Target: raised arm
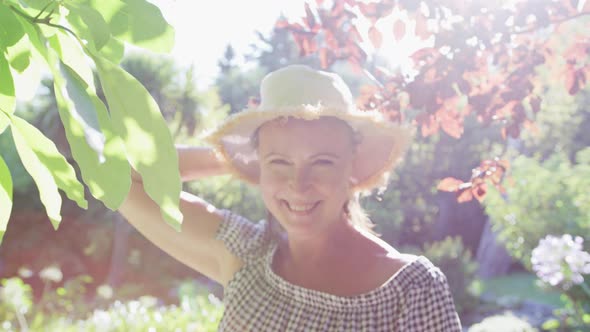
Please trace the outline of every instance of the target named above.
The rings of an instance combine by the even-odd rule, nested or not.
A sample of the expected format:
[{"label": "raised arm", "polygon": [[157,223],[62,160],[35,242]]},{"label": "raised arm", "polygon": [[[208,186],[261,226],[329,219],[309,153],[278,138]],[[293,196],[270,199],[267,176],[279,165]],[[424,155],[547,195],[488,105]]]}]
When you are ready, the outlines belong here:
[{"label": "raised arm", "polygon": [[[163,250],[181,262],[223,285],[227,283],[242,264],[240,260],[229,252],[223,243],[214,238],[222,219],[221,213],[213,206],[198,197],[182,191],[180,202],[180,209],[184,216],[181,232],[177,232],[163,220],[159,208],[144,191],[139,173],[133,172],[133,179],[131,188],[127,198],[119,210],[132,225],[147,238]],[[226,166],[219,160],[211,149],[198,147],[177,146],[180,172],[183,181],[192,180],[209,176],[225,174],[227,170]]]},{"label": "raised arm", "polygon": [[222,175],[228,172],[226,165],[218,159],[213,149],[205,147],[200,147],[180,145],[176,145],[176,149],[179,157],[179,170],[182,181],[189,181],[211,176]]}]

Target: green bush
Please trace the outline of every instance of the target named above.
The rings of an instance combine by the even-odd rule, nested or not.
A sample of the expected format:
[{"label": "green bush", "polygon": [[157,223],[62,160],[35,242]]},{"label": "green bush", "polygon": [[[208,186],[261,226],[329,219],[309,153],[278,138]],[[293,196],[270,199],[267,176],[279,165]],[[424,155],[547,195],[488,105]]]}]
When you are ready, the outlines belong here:
[{"label": "green bush", "polygon": [[225,209],[229,209],[236,213],[255,221],[266,218],[266,210],[259,192],[256,187],[249,185],[230,176],[225,176],[203,179],[199,181],[192,182],[187,185],[190,192],[195,194],[218,208]]},{"label": "green bush", "polygon": [[[53,296],[52,291],[46,291],[39,303],[33,303],[31,287],[19,278],[2,279],[0,290],[0,332],[26,331],[49,331],[72,332],[79,331],[100,332],[189,331],[216,331],[223,312],[223,306],[220,301],[193,282],[182,282],[176,291],[178,295],[179,303],[172,305],[164,305],[154,297],[144,296],[136,300],[123,302],[117,301],[102,308],[106,301],[89,301],[83,308],[92,308],[81,319],[79,314],[64,307],[64,296]],[[85,301],[85,290],[71,288],[71,295],[77,295],[76,301],[77,305]],[[98,296],[109,297],[113,295],[109,288],[107,294],[97,294]],[[59,288],[56,293],[60,293]]]},{"label": "green bush", "polygon": [[[124,303],[116,302],[105,310],[94,310],[86,320],[76,320],[66,316],[37,314],[29,327],[29,331],[52,331],[73,332],[77,331],[98,332],[128,332],[161,331],[216,331],[223,311],[221,304],[216,300],[212,301],[202,294],[194,299],[198,306],[184,305],[159,306],[155,297],[143,297],[137,300]],[[22,330],[20,326],[11,321],[0,322],[0,331],[5,332]]]},{"label": "green bush", "polygon": [[497,315],[486,318],[481,322],[472,326],[468,331],[471,332],[494,332],[498,331],[507,332],[534,332],[538,330],[533,327],[526,321],[515,316],[511,314],[505,314],[501,315]]},{"label": "green bush", "polygon": [[222,312],[221,305],[210,301],[206,297],[201,295],[195,299],[198,306],[183,305],[159,306],[156,299],[152,297],[143,297],[137,300],[124,303],[116,302],[106,310],[94,310],[86,320],[73,321],[62,317],[51,317],[43,325],[43,330],[70,332],[78,331],[97,332],[120,332],[161,331],[216,331]]},{"label": "green bush", "polygon": [[570,162],[565,155],[557,154],[542,162],[523,156],[516,157],[512,164],[511,177],[505,181],[506,192],[503,196],[498,190],[492,188],[484,201],[486,212],[491,218],[493,227],[512,256],[518,259],[529,268],[531,267],[530,259],[532,250],[538,245],[540,239],[549,234],[554,235],[570,234],[586,237],[590,234],[590,184],[590,147],[577,152],[575,165]]},{"label": "green bush", "polygon": [[23,282],[20,278],[11,278],[7,279],[3,279],[0,283],[0,322],[9,322],[11,321],[18,322],[22,325],[26,318],[24,317],[31,311],[33,304],[32,288],[27,284]]},{"label": "green bush", "polygon": [[440,268],[447,278],[452,295],[457,309],[460,313],[473,306],[477,303],[478,287],[479,283],[475,277],[475,273],[477,269],[477,263],[473,261],[470,251],[465,248],[460,237],[448,237],[442,241],[432,243],[425,245],[423,254],[430,259],[433,264]]},{"label": "green bush", "polygon": [[373,230],[381,236],[386,241],[391,244],[398,246],[403,242],[405,233],[404,226],[404,213],[400,198],[400,190],[391,186],[387,190],[380,194],[374,194],[362,198],[361,204],[369,216],[370,219],[375,226]]},{"label": "green bush", "polygon": [[[548,235],[560,237],[565,234],[585,238],[590,232],[590,190],[590,147],[577,152],[573,163],[563,154],[558,153],[541,162],[535,159],[522,156],[514,159],[512,171],[506,185],[506,192],[502,195],[496,190],[491,190],[485,200],[486,212],[490,215],[493,227],[499,235],[499,239],[504,242],[510,254],[521,261],[528,269],[532,270],[531,256],[533,249],[537,247],[541,239]],[[548,321],[543,328],[549,330],[559,329],[562,327],[574,330],[578,328],[587,329],[590,324],[590,284],[587,278],[584,282],[568,287],[564,284],[556,284],[555,288],[559,290],[567,304],[553,313],[560,318]],[[568,276],[569,267],[561,266],[562,271]],[[590,248],[590,242],[585,240],[585,252]]]}]

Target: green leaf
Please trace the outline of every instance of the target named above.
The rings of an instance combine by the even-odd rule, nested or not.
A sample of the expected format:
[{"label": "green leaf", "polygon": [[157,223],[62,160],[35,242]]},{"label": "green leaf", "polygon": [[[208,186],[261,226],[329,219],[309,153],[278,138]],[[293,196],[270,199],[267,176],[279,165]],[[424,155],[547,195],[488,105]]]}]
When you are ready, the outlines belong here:
[{"label": "green leaf", "polygon": [[13,190],[13,185],[11,175],[8,167],[0,155],[0,206],[2,207],[0,210],[0,244],[2,243],[2,239],[7,227],[12,208],[13,202],[12,196]]},{"label": "green leaf", "polygon": [[[77,41],[72,38],[68,35],[60,31],[50,38],[49,39],[49,44],[56,52],[62,62],[73,70],[86,83],[83,85],[88,85],[93,90],[95,90],[94,79],[94,75],[92,69],[89,64],[89,59],[83,51]],[[52,60],[52,69],[58,66],[58,61]],[[54,71],[54,76],[60,75],[60,71]]]},{"label": "green leaf", "polygon": [[12,114],[14,111],[16,103],[14,83],[7,59],[5,58],[4,53],[0,51],[0,109],[8,113]]},{"label": "green leaf", "polygon": [[16,6],[28,7],[28,5],[21,0],[5,0],[5,2],[8,2]]},{"label": "green leaf", "polygon": [[87,202],[84,197],[84,187],[78,180],[74,169],[57,149],[54,143],[45,136],[36,128],[24,120],[15,116],[12,120],[12,124],[13,128],[17,128],[39,160],[49,171],[53,177],[57,186],[65,192],[68,198],[76,202],[82,208],[87,209]]},{"label": "green leaf", "polygon": [[104,159],[103,151],[104,149],[105,138],[101,131],[94,105],[89,95],[86,90],[87,86],[77,74],[75,71],[60,61],[58,64],[61,76],[55,75],[54,79],[61,81],[62,76],[66,81],[55,86],[64,98],[72,103],[72,107],[68,107],[70,114],[77,122],[81,124],[84,130],[86,140],[88,144],[98,155],[100,159]]},{"label": "green leaf", "polygon": [[[36,12],[46,7],[48,3],[53,2],[57,4],[57,1],[53,0],[19,0],[19,1],[26,9],[26,5],[27,6],[32,9],[36,9]],[[49,12],[54,5],[53,6],[49,6],[46,10],[46,12]]]},{"label": "green leaf", "polygon": [[89,178],[87,182],[90,189],[94,196],[105,204],[110,209],[115,210],[119,208],[126,198],[131,186],[131,168],[127,159],[123,140],[115,134],[106,106],[103,103],[96,95],[90,95],[96,108],[101,127],[106,137],[105,149],[104,152],[106,161],[100,164],[96,175]]},{"label": "green leaf", "polygon": [[30,62],[31,54],[31,44],[29,40],[27,35],[24,34],[25,31],[22,25],[18,19],[15,19],[20,26],[23,32],[23,36],[19,40],[18,42],[11,46],[6,48],[7,54],[7,59],[13,69],[20,73],[22,73],[28,66]]},{"label": "green leaf", "polygon": [[63,5],[70,10],[67,19],[79,37],[88,41],[92,44],[94,49],[98,51],[110,41],[110,28],[100,13],[93,8],[83,4],[78,4],[71,2],[67,2]]},{"label": "green leaf", "polygon": [[2,110],[0,108],[0,134],[2,134],[8,126],[10,123],[9,119],[5,116]]},{"label": "green leaf", "polygon": [[32,46],[28,35],[25,35],[18,43],[12,46],[7,49],[7,59],[9,62],[12,69],[12,74],[15,88],[15,92],[18,92],[18,99],[25,101],[29,101],[33,99],[38,89],[41,79],[41,67],[42,61],[37,51]]},{"label": "green leaf", "polygon": [[174,44],[174,29],[167,23],[158,7],[145,0],[129,0],[125,1],[115,0],[91,0],[92,7],[98,10],[102,15],[109,25],[111,33],[114,37],[131,43],[137,46],[157,52],[169,52],[172,48]]},{"label": "green leaf", "polygon": [[181,184],[178,169],[178,159],[168,127],[162,116],[157,104],[145,88],[131,75],[119,67],[99,57],[95,57],[98,72],[109,107],[113,124],[115,131],[124,141],[128,159],[132,166],[141,174],[146,192],[160,207],[164,218],[169,224],[178,229],[182,221],[182,215],[178,209]]},{"label": "green leaf", "polygon": [[31,52],[28,50],[15,55],[10,61],[10,64],[12,68],[14,68],[17,72],[22,73],[29,66],[30,62]]},{"label": "green leaf", "polygon": [[47,44],[45,38],[41,32],[38,25],[31,23],[25,19],[19,16],[17,18],[21,23],[25,32],[28,37],[30,42],[40,55],[47,61],[48,55],[46,44]]},{"label": "green leaf", "polygon": [[[84,82],[73,70],[65,65],[61,64],[63,76],[55,75],[54,83],[59,112],[73,156],[80,168],[82,176],[92,195],[103,202],[108,208],[115,210],[120,206],[126,197],[131,185],[129,164],[126,159],[124,146],[122,140],[113,133],[112,126],[105,106],[90,88],[84,86]],[[79,113],[87,113],[91,117],[96,119],[95,127],[90,127]],[[94,138],[89,139],[88,134],[91,130],[95,132]]]},{"label": "green leaf", "polygon": [[[19,156],[23,165],[34,181],[39,191],[41,201],[45,207],[47,214],[51,221],[54,228],[57,229],[61,220],[60,212],[62,200],[55,180],[51,173],[47,168],[40,160],[16,126],[12,125],[11,130],[12,136]],[[14,117],[13,122],[14,125]]]},{"label": "green leaf", "polygon": [[41,83],[42,73],[45,69],[40,60],[38,56],[29,57],[29,63],[26,69],[21,73],[13,71],[13,76],[15,88],[15,91],[18,91],[18,95],[20,100],[25,101],[30,101],[37,96],[36,94]]},{"label": "green leaf", "polygon": [[17,58],[23,53],[28,54],[28,64],[26,69],[20,73],[17,71],[12,73],[15,91],[18,91],[19,99],[27,101],[33,99],[41,81],[42,68],[43,64],[43,59],[46,58],[47,50],[43,41],[44,37],[40,35],[39,29],[37,25],[32,24],[22,17],[17,15],[17,18],[21,24],[26,35],[16,44],[8,49],[9,59],[13,68],[19,69],[15,62],[18,62]]},{"label": "green leaf", "polygon": [[103,57],[116,64],[120,63],[124,55],[125,46],[121,41],[113,37],[111,37],[108,42],[98,53]]},{"label": "green leaf", "polygon": [[0,5],[0,50],[6,48],[15,44],[23,37],[24,33],[23,27],[19,21],[16,16],[9,7],[4,5]]},{"label": "green leaf", "polygon": [[549,319],[542,324],[542,328],[545,330],[554,330],[558,328],[559,328],[560,324],[559,320],[555,319]]}]

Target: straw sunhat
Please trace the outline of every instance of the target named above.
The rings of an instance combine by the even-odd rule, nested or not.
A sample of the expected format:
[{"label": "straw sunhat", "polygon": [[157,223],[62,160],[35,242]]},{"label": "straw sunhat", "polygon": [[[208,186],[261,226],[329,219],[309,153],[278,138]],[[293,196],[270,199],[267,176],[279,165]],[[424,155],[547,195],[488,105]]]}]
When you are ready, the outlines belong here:
[{"label": "straw sunhat", "polygon": [[257,107],[248,108],[227,118],[218,128],[206,135],[205,140],[212,145],[231,166],[235,174],[248,182],[257,184],[259,175],[259,165],[255,147],[252,141],[253,135],[264,122],[279,118],[292,118],[308,120],[315,120],[321,117],[334,117],[347,123],[355,132],[360,140],[356,148],[355,165],[352,181],[354,191],[366,191],[386,185],[391,170],[403,155],[412,135],[412,131],[407,127],[395,124],[386,120],[378,111],[361,111],[356,108],[351,92],[343,80],[336,74],[315,70],[305,65],[291,65],[268,74],[262,81],[260,90],[261,102]]}]

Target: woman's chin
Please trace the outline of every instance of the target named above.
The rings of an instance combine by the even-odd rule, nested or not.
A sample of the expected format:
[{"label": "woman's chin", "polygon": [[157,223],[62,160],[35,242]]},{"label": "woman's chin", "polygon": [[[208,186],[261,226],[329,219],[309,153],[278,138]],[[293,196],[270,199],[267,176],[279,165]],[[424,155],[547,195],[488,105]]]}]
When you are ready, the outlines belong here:
[{"label": "woman's chin", "polygon": [[305,237],[310,236],[316,236],[334,227],[335,223],[329,220],[340,220],[339,217],[332,218],[328,216],[322,208],[324,203],[320,202],[309,211],[294,211],[283,206],[281,210],[281,224],[290,236],[301,236]]},{"label": "woman's chin", "polygon": [[322,202],[318,202],[308,209],[302,209],[296,210],[289,207],[285,202],[281,202],[281,213],[283,217],[282,220],[283,227],[289,231],[293,230],[294,231],[308,229],[312,228],[313,226],[317,226],[319,219],[321,222],[320,213]]}]

